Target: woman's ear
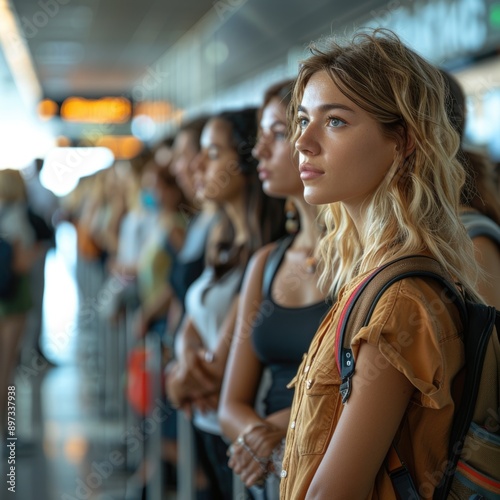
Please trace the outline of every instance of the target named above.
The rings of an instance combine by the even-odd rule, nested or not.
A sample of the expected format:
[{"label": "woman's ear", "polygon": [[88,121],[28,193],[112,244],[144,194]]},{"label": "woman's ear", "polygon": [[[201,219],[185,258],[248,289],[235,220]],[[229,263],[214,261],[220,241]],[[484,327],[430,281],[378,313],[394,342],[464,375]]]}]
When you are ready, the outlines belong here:
[{"label": "woman's ear", "polygon": [[401,151],[402,149],[403,156],[405,159],[412,154],[416,146],[416,142],[414,137],[405,127],[401,125],[398,130],[399,136],[398,144],[396,146],[396,151]]},{"label": "woman's ear", "polygon": [[406,131],[406,136],[404,156],[406,158],[412,154],[415,150],[416,146],[416,142],[414,136]]}]

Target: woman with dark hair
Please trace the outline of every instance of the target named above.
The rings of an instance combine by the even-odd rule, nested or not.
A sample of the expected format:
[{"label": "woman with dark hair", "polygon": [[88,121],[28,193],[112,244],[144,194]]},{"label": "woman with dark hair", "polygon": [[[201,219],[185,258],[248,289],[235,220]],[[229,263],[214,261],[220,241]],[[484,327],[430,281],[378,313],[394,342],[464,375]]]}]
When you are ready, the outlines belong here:
[{"label": "woman with dark hair", "polygon": [[[220,422],[225,435],[232,441],[229,465],[256,497],[274,499],[279,497],[279,476],[267,474],[274,468],[279,474],[280,468],[273,465],[272,459],[279,457],[286,432],[293,392],[285,387],[293,377],[328,306],[323,294],[318,288],[315,261],[316,244],[321,234],[317,208],[307,204],[303,196],[303,187],[290,142],[286,138],[287,127],[286,110],[290,100],[293,81],[285,81],[272,86],[265,94],[260,116],[259,139],[254,149],[254,155],[259,161],[258,169],[264,190],[268,195],[287,199],[296,212],[294,220],[289,220],[288,227],[292,234],[257,251],[248,267],[239,302],[237,326],[225,375],[220,408]],[[269,370],[270,382],[263,399],[264,409],[262,416],[256,407],[257,396],[265,369]]]},{"label": "woman with dark hair", "polygon": [[213,203],[204,200],[197,184],[197,180],[200,176],[198,165],[201,133],[209,118],[203,116],[186,122],[176,134],[172,149],[172,159],[169,169],[175,177],[185,196],[185,202],[180,207],[184,216],[188,221],[185,240],[173,263],[169,281],[176,298],[177,307],[172,307],[169,313],[169,323],[173,325],[171,337],[173,338],[182,318],[185,308],[185,295],[192,282],[200,276],[205,266],[205,257],[206,245],[210,232],[218,217],[216,208]]},{"label": "woman with dark hair", "polygon": [[197,183],[201,197],[216,204],[219,209],[219,220],[210,233],[206,254],[206,267],[202,274],[189,288],[186,295],[186,313],[178,335],[176,344],[177,360],[170,368],[167,378],[167,391],[169,399],[189,415],[193,415],[193,422],[198,440],[198,451],[210,481],[211,494],[215,498],[232,499],[232,472],[227,465],[227,446],[222,438],[217,416],[219,393],[235,322],[239,290],[244,272],[251,255],[263,245],[281,236],[284,232],[283,203],[269,198],[263,193],[252,152],[257,134],[256,110],[252,108],[238,111],[225,112],[211,118],[203,129],[198,167],[203,181]]}]

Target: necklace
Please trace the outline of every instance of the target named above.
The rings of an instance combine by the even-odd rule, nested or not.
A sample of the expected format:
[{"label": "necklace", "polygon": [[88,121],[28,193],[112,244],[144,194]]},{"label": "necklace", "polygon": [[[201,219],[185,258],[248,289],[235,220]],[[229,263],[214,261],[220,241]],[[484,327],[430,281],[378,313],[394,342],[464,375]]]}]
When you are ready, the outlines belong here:
[{"label": "necklace", "polygon": [[313,255],[311,255],[305,258],[305,269],[308,274],[313,274],[316,272],[317,264],[317,258]]},{"label": "necklace", "polygon": [[297,265],[306,273],[311,275],[316,273],[318,263],[318,259],[315,254],[316,247],[312,246],[301,246],[303,245],[292,248],[296,265]]}]

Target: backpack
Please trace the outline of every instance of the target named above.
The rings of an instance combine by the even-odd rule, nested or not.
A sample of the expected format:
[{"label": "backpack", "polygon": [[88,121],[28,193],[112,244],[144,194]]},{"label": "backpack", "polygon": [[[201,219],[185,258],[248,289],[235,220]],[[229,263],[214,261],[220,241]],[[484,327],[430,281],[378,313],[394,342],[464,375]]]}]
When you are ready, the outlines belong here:
[{"label": "backpack", "polygon": [[[362,282],[352,294],[342,312],[337,331],[337,364],[342,380],[340,391],[343,404],[349,399],[355,364],[350,346],[354,336],[362,327],[367,325],[379,299],[388,287],[399,280],[409,277],[429,277],[438,281],[459,309],[464,325],[463,336],[465,355],[465,375],[462,396],[456,410],[450,436],[448,462],[440,482],[435,489],[434,500],[453,499],[500,499],[500,312],[494,308],[475,301],[461,293],[437,261],[426,256],[410,256],[398,259],[378,268]],[[397,455],[394,444],[388,455],[388,461],[397,464],[389,472],[397,497],[403,499],[417,499],[419,496],[408,471]]]}]

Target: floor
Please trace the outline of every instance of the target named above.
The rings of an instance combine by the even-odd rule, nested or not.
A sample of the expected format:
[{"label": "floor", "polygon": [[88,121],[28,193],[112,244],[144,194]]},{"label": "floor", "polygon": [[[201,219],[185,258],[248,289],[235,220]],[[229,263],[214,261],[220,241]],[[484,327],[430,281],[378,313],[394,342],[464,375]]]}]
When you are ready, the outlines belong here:
[{"label": "floor", "polygon": [[[15,451],[3,450],[1,467],[2,477],[13,469],[10,476],[0,484],[0,499],[47,500],[141,500],[141,489],[130,489],[132,473],[144,452],[143,443],[148,440],[151,450],[158,436],[157,429],[138,432],[138,421],[129,411],[124,409],[122,398],[116,398],[123,380],[122,374],[114,375],[114,387],[109,387],[109,367],[99,354],[103,342],[90,323],[82,326],[81,318],[82,304],[76,285],[75,233],[70,225],[63,225],[57,232],[57,250],[51,250],[46,261],[46,291],[44,301],[44,322],[42,345],[47,355],[57,366],[50,367],[34,354],[23,361],[17,369],[15,380],[16,421],[15,440],[8,441],[12,449],[15,442]],[[158,475],[155,488],[151,488],[146,497],[150,500],[163,500],[168,497],[162,494]]]}]

